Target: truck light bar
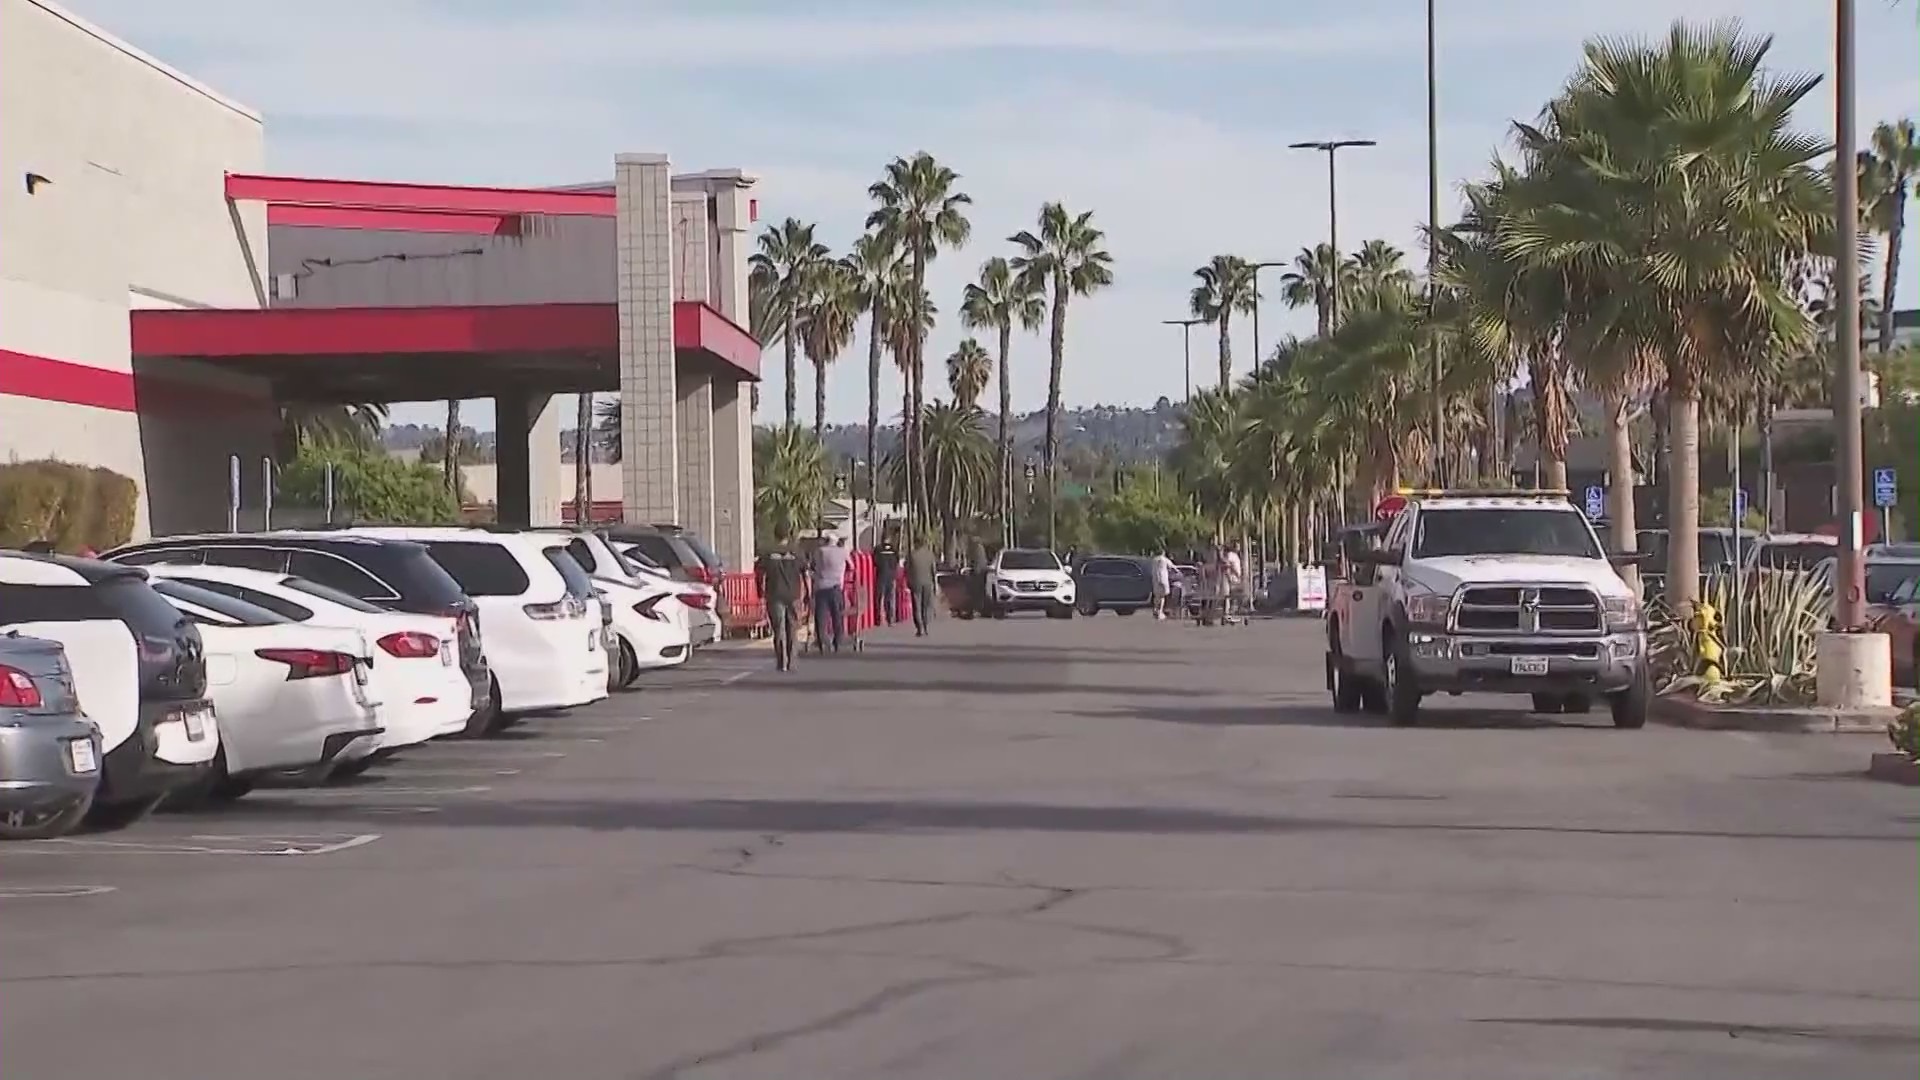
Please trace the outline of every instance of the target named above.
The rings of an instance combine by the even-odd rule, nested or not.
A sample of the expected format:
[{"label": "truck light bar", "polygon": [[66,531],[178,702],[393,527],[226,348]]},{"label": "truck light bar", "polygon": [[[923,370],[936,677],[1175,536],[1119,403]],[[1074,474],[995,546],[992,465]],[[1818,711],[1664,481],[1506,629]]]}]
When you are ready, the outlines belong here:
[{"label": "truck light bar", "polygon": [[1522,488],[1430,489],[1400,488],[1396,494],[1410,498],[1524,498],[1529,497],[1552,498],[1568,498],[1571,492],[1565,489]]}]

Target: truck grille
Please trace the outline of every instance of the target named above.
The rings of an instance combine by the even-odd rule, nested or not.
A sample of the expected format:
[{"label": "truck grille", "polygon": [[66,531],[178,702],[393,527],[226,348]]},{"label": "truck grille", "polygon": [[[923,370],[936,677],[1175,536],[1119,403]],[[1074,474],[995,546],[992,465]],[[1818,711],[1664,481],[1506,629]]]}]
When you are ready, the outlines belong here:
[{"label": "truck grille", "polygon": [[1601,605],[1595,592],[1581,586],[1485,586],[1468,588],[1463,591],[1455,616],[1455,629],[1471,633],[1534,633],[1557,634],[1598,633],[1604,628]]}]

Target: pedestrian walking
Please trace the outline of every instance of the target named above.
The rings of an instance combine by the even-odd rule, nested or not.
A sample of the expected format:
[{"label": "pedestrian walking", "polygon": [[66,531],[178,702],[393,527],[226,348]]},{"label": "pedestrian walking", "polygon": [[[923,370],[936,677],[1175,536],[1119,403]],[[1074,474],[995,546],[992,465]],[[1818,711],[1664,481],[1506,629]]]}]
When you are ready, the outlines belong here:
[{"label": "pedestrian walking", "polygon": [[916,637],[928,636],[936,588],[936,561],[931,545],[924,536],[916,536],[905,560],[907,582],[910,590]]},{"label": "pedestrian walking", "polygon": [[1171,588],[1174,565],[1163,544],[1157,550],[1150,563],[1152,608],[1156,621],[1164,620],[1167,616],[1166,611]]},{"label": "pedestrian walking", "polygon": [[892,626],[897,622],[896,585],[901,569],[901,556],[893,532],[889,532],[874,553],[875,587],[876,597],[880,610],[880,617],[886,625]]},{"label": "pedestrian walking", "polygon": [[844,587],[851,554],[845,536],[840,536],[829,542],[823,541],[813,554],[811,569],[814,617],[817,648],[824,655],[831,641],[832,652],[839,653],[844,639],[847,608]]},{"label": "pedestrian walking", "polygon": [[1241,621],[1245,623],[1245,609],[1244,596],[1246,585],[1244,566],[1241,557],[1232,543],[1227,543],[1221,548],[1221,570],[1223,626],[1234,622],[1236,609],[1240,609]]},{"label": "pedestrian walking", "polygon": [[775,547],[760,557],[755,564],[756,582],[766,608],[778,671],[791,671],[795,655],[799,604],[805,591],[805,570],[800,556],[792,550],[789,538],[777,535]]}]

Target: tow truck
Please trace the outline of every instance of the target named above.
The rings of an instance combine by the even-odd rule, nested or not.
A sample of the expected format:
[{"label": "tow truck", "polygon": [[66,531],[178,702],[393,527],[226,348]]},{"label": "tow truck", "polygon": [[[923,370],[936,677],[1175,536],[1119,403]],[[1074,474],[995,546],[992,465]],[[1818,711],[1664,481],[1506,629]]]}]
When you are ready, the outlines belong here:
[{"label": "tow truck", "polygon": [[1330,586],[1326,622],[1326,681],[1336,712],[1384,712],[1398,727],[1418,724],[1422,699],[1430,693],[1492,692],[1530,695],[1536,713],[1584,713],[1605,697],[1617,728],[1643,727],[1651,699],[1645,614],[1638,598],[1620,577],[1615,566],[1638,564],[1638,553],[1607,555],[1586,518],[1561,491],[1464,489],[1403,491],[1381,500],[1372,526],[1346,532],[1346,578]]}]

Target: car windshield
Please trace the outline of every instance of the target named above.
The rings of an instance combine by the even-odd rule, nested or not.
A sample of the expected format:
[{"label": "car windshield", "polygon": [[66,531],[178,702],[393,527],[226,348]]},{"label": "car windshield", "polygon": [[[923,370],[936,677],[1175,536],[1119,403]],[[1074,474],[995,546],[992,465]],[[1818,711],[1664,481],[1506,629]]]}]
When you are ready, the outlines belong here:
[{"label": "car windshield", "polygon": [[1583,516],[1570,510],[1475,507],[1470,509],[1430,509],[1421,511],[1412,548],[1414,558],[1479,555],[1531,555],[1600,558],[1601,553]]},{"label": "car windshield", "polygon": [[1060,562],[1052,552],[1042,549],[1011,549],[1002,553],[1000,563],[1001,570],[1057,570],[1061,568]]},{"label": "car windshield", "polygon": [[1869,563],[1866,568],[1866,602],[1870,604],[1882,604],[1899,601],[1898,597],[1903,594],[1910,596],[1913,590],[1911,584],[1920,574],[1920,563]]},{"label": "car windshield", "polygon": [[190,604],[215,613],[243,626],[261,626],[290,624],[292,620],[272,611],[223,594],[182,582],[156,578],[151,583],[155,592],[168,599]]},{"label": "car windshield", "polygon": [[361,613],[381,613],[383,609],[335,588],[299,577],[287,577],[278,582],[282,587],[303,593]]},{"label": "car windshield", "polygon": [[1781,570],[1809,570],[1835,556],[1836,545],[1816,542],[1785,542],[1764,544],[1756,551],[1755,562],[1760,568]]}]

